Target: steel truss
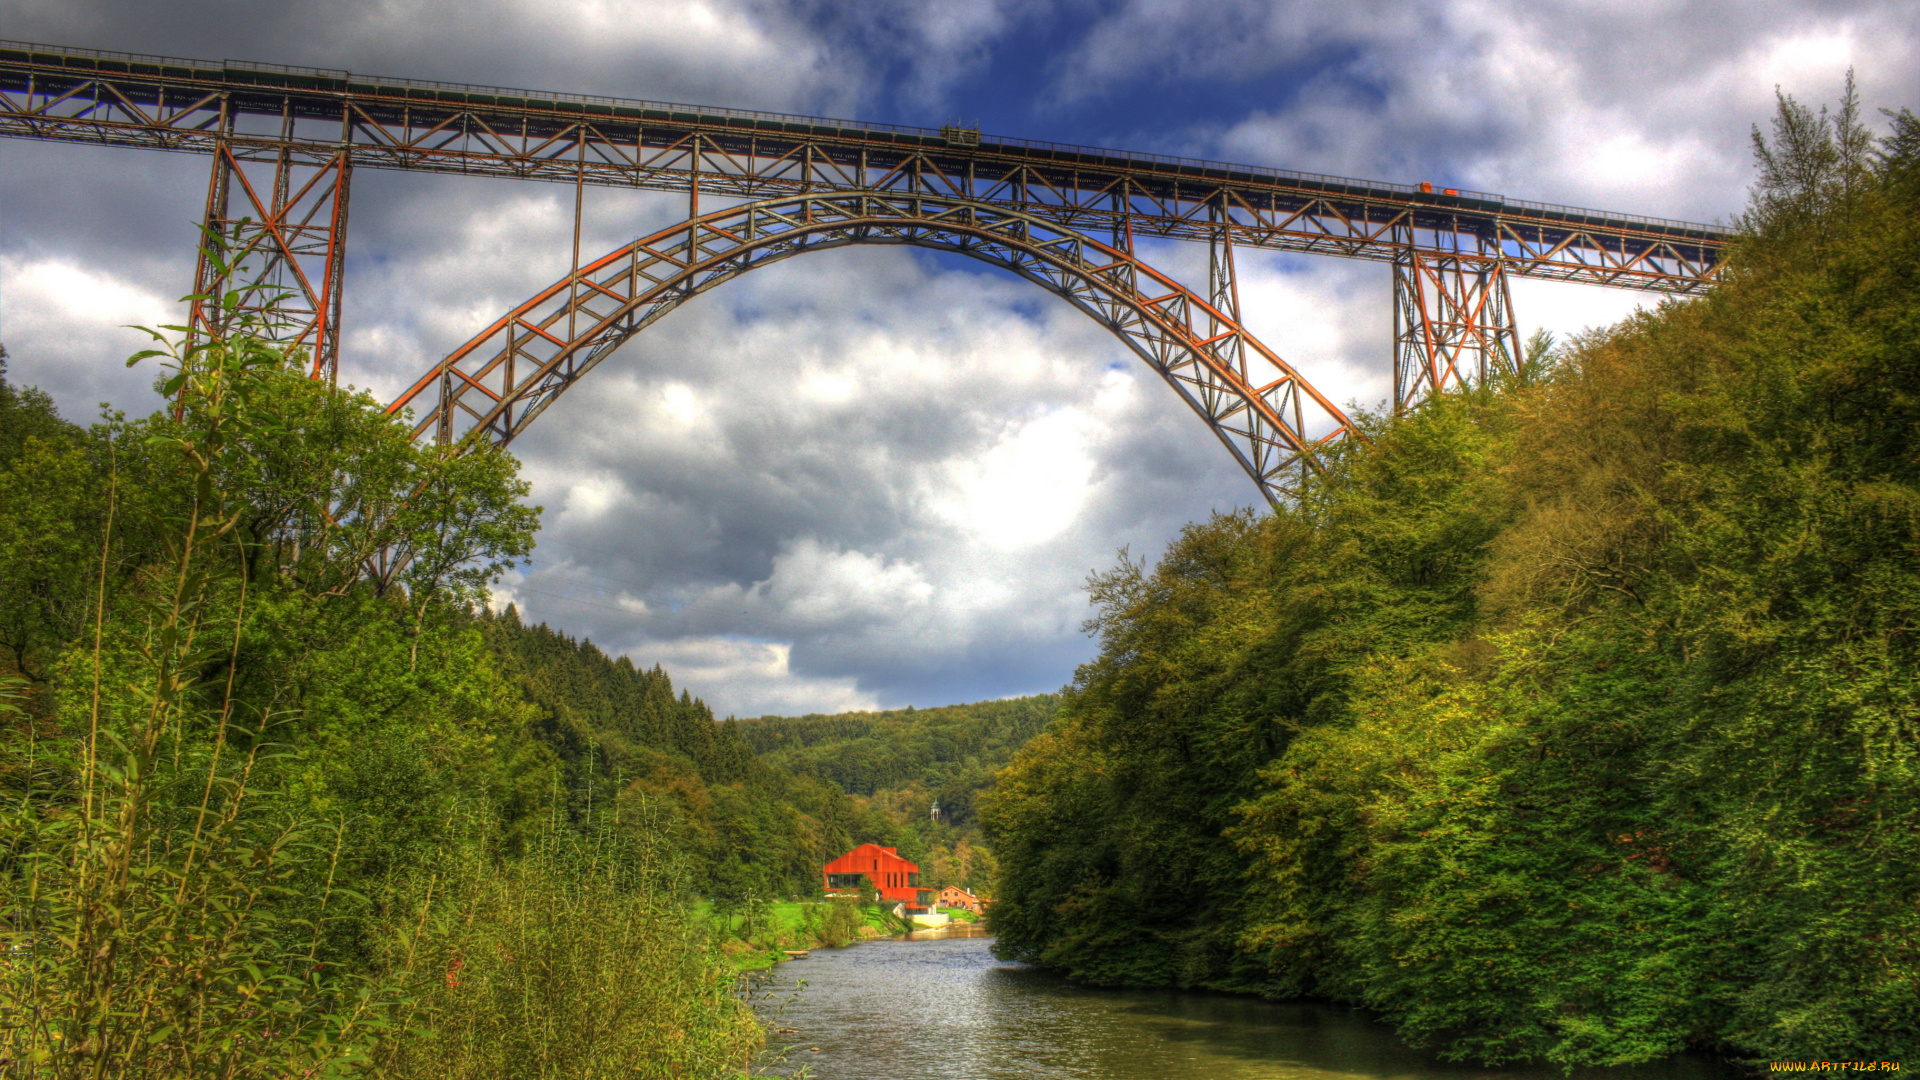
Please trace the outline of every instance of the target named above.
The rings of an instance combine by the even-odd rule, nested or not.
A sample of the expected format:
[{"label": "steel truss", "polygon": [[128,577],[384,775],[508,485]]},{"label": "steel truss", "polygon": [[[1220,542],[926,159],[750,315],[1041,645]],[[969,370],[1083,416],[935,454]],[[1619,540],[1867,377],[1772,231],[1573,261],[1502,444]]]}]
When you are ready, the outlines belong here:
[{"label": "steel truss", "polygon": [[[344,152],[317,168],[298,165],[285,154],[269,168],[245,164],[223,146],[215,150],[189,322],[191,333],[219,336],[228,320],[250,315],[263,337],[307,350],[311,376],[332,382],[337,375],[340,311],[343,292],[350,161]],[[237,306],[222,303],[229,291],[236,292]]]},{"label": "steel truss", "polygon": [[1208,240],[1223,226],[1236,244],[1391,261],[1410,249],[1502,266],[1511,274],[1680,293],[1699,292],[1710,283],[1727,234],[1711,226],[1515,200],[1487,193],[1334,177],[945,131],[671,104],[353,75],[347,72],[267,64],[187,60],[0,41],[0,135],[211,153],[225,140],[237,159],[325,166],[343,152],[354,167],[450,172],[588,185],[684,191],[696,183],[713,199],[755,200],[828,190],[919,193],[993,203],[1082,232],[1121,236]]},{"label": "steel truss", "polygon": [[[205,251],[196,280],[202,294],[257,283],[287,294],[268,328],[273,337],[310,348],[314,375],[332,377],[337,363],[349,181],[354,168],[402,169],[574,184],[576,258],[583,188],[601,186],[687,192],[692,220],[630,252],[628,310],[606,314],[623,286],[600,278],[606,259],[567,278],[566,335],[549,318],[557,293],[546,291],[445,362],[394,407],[432,397],[425,430],[452,441],[472,429],[503,443],[613,347],[680,300],[654,287],[669,278],[690,295],[762,262],[813,248],[858,242],[905,243],[965,252],[1041,282],[1115,330],[1206,418],[1270,499],[1285,490],[1289,469],[1315,467],[1317,447],[1349,430],[1345,417],[1241,328],[1233,251],[1249,246],[1391,262],[1395,270],[1395,408],[1517,364],[1521,353],[1506,280],[1510,274],[1687,295],[1713,283],[1727,233],[1711,226],[1507,199],[1503,196],[1002,138],[953,127],[935,130],[651,102],[354,75],[350,72],[233,61],[213,62],[0,41],[0,135],[213,154],[206,219],[209,235],[247,262],[246,275],[229,280]],[[1209,286],[1205,300],[1140,264],[1132,253],[1140,236],[1209,243]],[[202,303],[192,315],[195,332],[214,330],[220,312]],[[702,217],[701,197],[754,204]]]},{"label": "steel truss", "polygon": [[1123,251],[1041,218],[974,201],[877,191],[824,193],[751,203],[702,215],[616,249],[546,287],[446,357],[389,406],[418,412],[413,434],[451,445],[474,441],[508,444],[554,401],[623,344],[685,301],[752,269],[804,253],[860,244],[903,244],[956,252],[1002,267],[1059,295],[1112,331],[1172,386],[1216,434],[1269,500],[1279,501],[1294,490],[1301,472],[1319,469],[1319,450],[1351,429],[1349,419],[1284,361],[1247,333],[1233,313],[1189,290]]},{"label": "steel truss", "polygon": [[1514,375],[1524,359],[1504,269],[1498,265],[1489,266],[1455,258],[1410,252],[1394,262],[1394,409],[1401,412],[1424,397],[1482,381],[1495,372]]}]

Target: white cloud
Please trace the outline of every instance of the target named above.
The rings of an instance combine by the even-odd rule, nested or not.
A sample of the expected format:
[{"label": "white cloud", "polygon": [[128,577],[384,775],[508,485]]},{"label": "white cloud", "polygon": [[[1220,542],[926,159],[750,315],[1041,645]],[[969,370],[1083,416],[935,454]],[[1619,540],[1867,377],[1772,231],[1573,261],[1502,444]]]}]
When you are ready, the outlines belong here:
[{"label": "white cloud", "polygon": [[775,559],[772,576],[755,584],[749,595],[773,605],[792,618],[821,627],[847,622],[895,618],[926,606],[933,591],[920,567],[909,561],[838,549],[807,536],[790,543]]},{"label": "white cloud", "polygon": [[988,66],[994,49],[1020,22],[1043,16],[1052,5],[1034,0],[870,0],[862,4],[822,10],[827,26],[848,52],[856,51],[876,68],[895,70],[894,93],[923,110],[943,106],[943,97],[957,81]]},{"label": "white cloud", "polygon": [[703,698],[718,716],[792,715],[813,712],[831,713],[875,710],[881,707],[875,695],[861,691],[851,677],[811,677],[793,672],[790,662],[792,648],[789,644],[719,636],[685,637],[668,642],[648,642],[627,651],[637,665],[649,667],[657,663],[673,677],[676,684]]},{"label": "white cloud", "polygon": [[235,58],[350,70],[360,73],[771,109],[815,108],[851,104],[866,87],[857,67],[847,61],[790,5],[741,0],[479,0],[301,0],[237,8],[223,0],[178,0],[162,5],[93,0],[46,3],[15,0],[7,5],[8,33],[24,39],[208,59]]},{"label": "white cloud", "polygon": [[1731,0],[1714,3],[1593,5],[1573,1],[1520,5],[1471,0],[1425,5],[1337,0],[1280,5],[1258,0],[1225,0],[1207,5],[1131,0],[1098,21],[1058,66],[1054,92],[1061,101],[1085,100],[1141,77],[1232,84],[1291,69],[1306,72],[1305,82],[1285,100],[1256,106],[1243,118],[1200,117],[1188,133],[1187,152],[1296,169],[1408,182],[1427,179],[1519,197],[1695,220],[1722,218],[1738,208],[1748,175],[1746,130],[1771,112],[1774,85],[1813,102],[1833,99],[1845,68],[1855,66],[1868,102],[1908,103],[1920,61],[1920,21],[1910,0],[1849,3]]},{"label": "white cloud", "polygon": [[940,516],[998,551],[1026,550],[1059,536],[1077,520],[1091,491],[1095,463],[1091,453],[1091,420],[1077,409],[1065,409],[1034,419],[1011,430],[982,453],[946,466],[944,481],[932,497],[935,510]]},{"label": "white cloud", "polygon": [[1510,286],[1520,332],[1524,340],[1539,329],[1550,333],[1557,343],[1563,345],[1584,332],[1614,324],[1642,309],[1653,310],[1663,299],[1659,294],[1562,282],[1515,279]]},{"label": "white cloud", "polygon": [[625,485],[619,477],[604,472],[575,480],[567,489],[560,513],[581,520],[594,520],[602,517],[617,503],[623,501],[626,494]]},{"label": "white cloud", "polygon": [[138,283],[96,267],[85,267],[60,257],[37,257],[9,253],[0,256],[0,294],[4,294],[4,340],[10,354],[11,378],[56,393],[67,406],[71,419],[85,422],[97,402],[134,403],[157,402],[151,392],[159,361],[148,360],[130,370],[117,361],[155,344],[147,333],[130,326],[156,326],[183,321],[183,307]]},{"label": "white cloud", "polygon": [[[791,642],[787,669],[811,686],[846,676],[884,705],[1056,688],[1090,646],[1077,630],[1086,613],[1082,579],[1123,544],[1152,550],[1184,520],[1255,496],[1200,422],[1117,341],[1069,307],[1018,283],[894,249],[837,252],[769,269],[684,307],[602,366],[592,386],[558,402],[517,447],[549,516],[537,564],[517,591],[531,617],[556,619],[615,649],[650,651],[676,639],[734,637]],[[617,611],[621,596],[646,598],[646,614]],[[678,414],[658,406],[669,396],[683,403]],[[765,711],[750,697],[736,711]]]}]

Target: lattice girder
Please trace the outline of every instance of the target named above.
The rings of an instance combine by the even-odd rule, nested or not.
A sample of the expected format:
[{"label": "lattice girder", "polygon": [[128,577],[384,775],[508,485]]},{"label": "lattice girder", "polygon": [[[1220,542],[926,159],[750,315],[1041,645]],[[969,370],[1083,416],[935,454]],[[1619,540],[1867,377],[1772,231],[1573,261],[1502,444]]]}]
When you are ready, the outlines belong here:
[{"label": "lattice girder", "polygon": [[628,340],[688,299],[759,266],[807,252],[860,244],[903,244],[955,252],[1003,267],[1054,292],[1108,328],[1167,381],[1218,436],[1270,501],[1288,498],[1301,470],[1318,470],[1323,447],[1353,430],[1347,416],[1287,363],[1246,331],[1235,316],[1122,250],[1050,221],[995,205],[923,192],[859,191],[819,193],[740,205],[702,215],[619,247],[546,287],[451,353],[391,404],[390,411],[416,410],[415,435],[454,445],[470,438],[505,445],[527,428],[549,405]]},{"label": "lattice girder", "polygon": [[[224,145],[215,152],[203,222],[203,238],[196,264],[194,299],[189,309],[189,328],[195,336],[221,337],[229,320],[250,316],[256,333],[271,341],[306,349],[311,376],[332,380],[337,369],[351,167],[349,156],[342,152],[315,168],[284,155],[270,164],[241,161]],[[239,305],[229,310],[221,297],[237,289]]]},{"label": "lattice girder", "polygon": [[1523,358],[1508,285],[1503,266],[1412,251],[1394,263],[1394,408],[1399,412],[1430,396],[1482,382],[1495,373],[1514,375]]},{"label": "lattice girder", "polygon": [[695,185],[716,199],[761,200],[829,190],[915,192],[994,203],[1055,225],[1114,237],[1146,236],[1206,241],[1224,228],[1235,244],[1389,261],[1408,247],[1504,267],[1503,273],[1677,293],[1700,293],[1712,283],[1727,231],[1711,226],[1510,199],[1494,194],[990,137],[956,141],[939,131],[651,102],[358,76],[342,71],[117,54],[0,41],[0,135],[208,153],[225,144],[238,161],[291,162],[319,169],[343,152],[355,168],[404,169],[682,192]]}]

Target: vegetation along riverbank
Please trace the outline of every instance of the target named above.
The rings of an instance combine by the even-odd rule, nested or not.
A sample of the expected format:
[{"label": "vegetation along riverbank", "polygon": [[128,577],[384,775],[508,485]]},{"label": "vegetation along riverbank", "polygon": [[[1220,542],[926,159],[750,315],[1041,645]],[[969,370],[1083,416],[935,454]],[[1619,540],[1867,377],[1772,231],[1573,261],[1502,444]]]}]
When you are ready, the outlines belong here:
[{"label": "vegetation along riverbank", "polygon": [[[821,863],[858,841],[894,844],[923,860],[939,883],[984,885],[991,873],[971,798],[1052,713],[1048,697],[928,710],[920,738],[907,738],[892,716],[721,722],[661,672],[480,604],[487,581],[530,549],[537,518],[511,456],[491,451],[450,458],[419,445],[368,396],[333,392],[240,323],[226,339],[156,355],[169,407],[137,421],[111,414],[87,429],[61,419],[45,394],[0,379],[0,898],[8,962],[0,973],[0,1069],[58,1076],[347,1074],[450,1076],[736,1075],[762,1036],[732,988],[735,971],[786,949],[898,931],[877,906],[768,903],[818,895]],[[878,731],[885,766],[839,782],[808,761],[762,760],[741,728],[803,756],[863,762]]]},{"label": "vegetation along riverbank", "polygon": [[1692,1046],[1744,1059],[1896,1059],[1920,1055],[1920,391],[1920,124],[1909,111],[1876,146],[1849,102],[1833,116],[1783,100],[1771,139],[1758,142],[1761,177],[1721,286],[1555,348],[1536,340],[1523,371],[1398,417],[1372,416],[1297,506],[1194,523],[1154,566],[1126,559],[1092,581],[1101,654],[1080,669],[1053,725],[1019,754],[981,806],[1001,872],[992,922],[1001,952],[1101,984],[1206,987],[1364,1003],[1411,1038],[1473,1061],[1640,1062]]},{"label": "vegetation along riverbank", "polygon": [[[0,968],[0,1072],[51,1077],[373,1075],[459,1077],[737,1074],[762,1037],[732,989],[733,974],[685,903],[697,877],[665,799],[643,788],[585,782],[564,735],[576,728],[537,688],[564,667],[537,663],[537,637],[474,614],[485,581],[529,549],[536,516],[510,457],[485,452],[450,458],[418,445],[368,397],[333,392],[240,327],[226,339],[162,356],[168,408],[140,421],[111,415],[86,430],[63,421],[34,389],[0,384],[0,639],[4,639],[4,742],[0,742],[0,901],[7,958]],[[625,721],[715,771],[734,766],[723,732],[657,674],[635,673]]]},{"label": "vegetation along riverbank", "polygon": [[[794,949],[901,931],[878,905],[772,902],[818,895],[822,862],[857,841],[892,843],[924,860],[939,883],[985,885],[992,868],[971,809],[972,795],[1052,713],[1048,697],[928,710],[920,738],[901,737],[889,715],[719,722],[666,675],[476,603],[494,572],[530,549],[537,514],[504,453],[447,458],[419,446],[368,397],[333,393],[242,329],[223,342],[172,358],[163,389],[181,408],[82,428],[60,419],[44,394],[0,380],[0,699],[7,966],[0,974],[0,1060],[52,1076],[279,1075],[302,1070],[447,1077],[738,1074],[761,1034],[733,991],[733,973]],[[859,762],[880,730],[885,769],[841,784],[810,763],[762,760],[740,731],[800,753]],[[953,809],[930,821],[935,797]]]}]

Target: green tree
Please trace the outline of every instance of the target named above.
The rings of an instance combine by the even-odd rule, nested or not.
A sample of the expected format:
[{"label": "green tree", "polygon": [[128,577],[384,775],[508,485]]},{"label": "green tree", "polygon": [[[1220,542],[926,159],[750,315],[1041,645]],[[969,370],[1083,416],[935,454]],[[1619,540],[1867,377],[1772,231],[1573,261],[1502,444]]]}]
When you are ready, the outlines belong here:
[{"label": "green tree", "polygon": [[1400,418],[1364,418],[1369,443],[1348,445],[1295,507],[1192,525],[1154,567],[1126,560],[1091,582],[1101,654],[1079,672],[1054,725],[1019,752],[982,804],[1000,866],[996,948],[1092,982],[1198,985],[1362,1003],[1451,1057],[1582,1066],[1648,1061],[1690,1046],[1753,1061],[1815,1057],[1899,1058],[1920,1036],[1920,646],[1920,320],[1920,123],[1903,111],[1875,150],[1849,86],[1838,111],[1815,113],[1782,96],[1771,138],[1755,135],[1761,178],[1719,287],[1531,359],[1529,376],[1441,397]]},{"label": "green tree", "polygon": [[[759,1042],[751,1017],[726,991],[731,973],[689,918],[682,861],[670,848],[658,802],[643,793],[576,816],[553,791],[565,748],[542,738],[539,708],[521,697],[471,606],[492,574],[529,549],[536,519],[508,456],[420,447],[370,399],[304,379],[302,360],[240,327],[229,337],[163,348],[165,410],[139,422],[112,416],[87,432],[60,421],[43,394],[0,383],[0,473],[23,482],[0,493],[0,588],[19,590],[0,663],[0,898],[11,961],[0,975],[0,1057],[52,1076],[351,1074],[464,1076],[624,1075],[722,1076]],[[551,1001],[520,1015],[524,969],[500,957],[517,949],[536,961]],[[535,1024],[539,1036],[519,1040],[469,1037],[515,1023]]]}]

